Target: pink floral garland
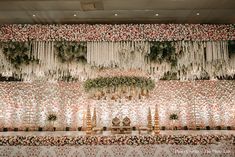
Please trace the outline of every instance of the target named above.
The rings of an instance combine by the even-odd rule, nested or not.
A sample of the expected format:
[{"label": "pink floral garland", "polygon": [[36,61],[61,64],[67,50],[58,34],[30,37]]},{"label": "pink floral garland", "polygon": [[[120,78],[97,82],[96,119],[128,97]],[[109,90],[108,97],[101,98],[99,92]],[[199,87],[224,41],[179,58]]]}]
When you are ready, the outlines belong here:
[{"label": "pink floral garland", "polygon": [[0,26],[0,41],[26,41],[30,40],[43,41],[59,41],[63,40],[70,41],[166,41],[189,40],[195,41],[222,40],[235,40],[235,26],[231,24],[229,25],[220,25],[198,24],[122,24],[118,25],[100,24],[90,25],[86,24],[68,25],[31,25],[27,24],[23,25],[17,24],[11,25],[4,25]]},{"label": "pink floral garland", "polygon": [[20,146],[18,145],[27,146],[54,146],[77,145],[145,145],[162,144],[185,145],[201,145],[216,144],[222,142],[228,144],[234,145],[235,137],[232,133],[231,135],[155,135],[157,136],[148,135],[130,136],[132,135],[106,136],[0,136],[0,146]]}]

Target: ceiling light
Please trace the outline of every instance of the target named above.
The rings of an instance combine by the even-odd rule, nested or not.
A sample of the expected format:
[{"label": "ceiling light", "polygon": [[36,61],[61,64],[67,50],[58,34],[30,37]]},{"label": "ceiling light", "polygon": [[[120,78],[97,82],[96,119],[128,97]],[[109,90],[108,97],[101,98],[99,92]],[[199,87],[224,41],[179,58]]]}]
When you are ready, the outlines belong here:
[{"label": "ceiling light", "polygon": [[78,15],[75,14],[72,16],[76,17]]},{"label": "ceiling light", "polygon": [[155,13],[155,16],[159,16],[158,12],[156,15]]},{"label": "ceiling light", "polygon": [[34,14],[31,16],[35,17],[37,15]]},{"label": "ceiling light", "polygon": [[199,14],[201,13],[196,13],[197,16],[201,15]]},{"label": "ceiling light", "polygon": [[118,14],[116,13],[113,15],[118,16]]}]

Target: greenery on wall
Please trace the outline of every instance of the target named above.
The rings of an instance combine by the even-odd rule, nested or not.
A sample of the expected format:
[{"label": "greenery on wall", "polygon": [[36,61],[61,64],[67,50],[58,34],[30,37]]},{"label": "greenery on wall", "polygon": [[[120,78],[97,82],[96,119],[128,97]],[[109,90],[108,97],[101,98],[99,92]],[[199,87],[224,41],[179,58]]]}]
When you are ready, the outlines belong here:
[{"label": "greenery on wall", "polygon": [[151,42],[150,53],[149,55],[148,55],[151,62],[155,62],[159,63],[166,62],[170,63],[172,66],[176,66],[177,62],[177,60],[175,52],[174,43],[169,41],[154,41],[156,42]]},{"label": "greenery on wall", "polygon": [[8,60],[13,64],[15,68],[19,68],[22,64],[26,64],[26,65],[30,63],[30,62],[34,62],[37,61],[37,62],[39,61],[35,59],[30,57],[30,54],[32,46],[31,42],[14,42],[10,41],[12,42],[7,42],[1,43],[2,48],[3,50],[3,52],[7,59]]},{"label": "greenery on wall", "polygon": [[69,62],[74,61],[86,63],[87,61],[86,57],[87,51],[87,47],[85,42],[72,42],[63,41],[59,42],[56,42],[55,47],[57,51],[57,55],[59,59],[63,62]]},{"label": "greenery on wall", "polygon": [[153,80],[149,78],[140,77],[130,76],[118,76],[116,77],[101,77],[93,79],[89,79],[84,82],[84,87],[86,91],[88,91],[92,89],[112,88],[116,88],[121,86],[136,87],[143,89],[152,90],[155,86],[155,84]]}]

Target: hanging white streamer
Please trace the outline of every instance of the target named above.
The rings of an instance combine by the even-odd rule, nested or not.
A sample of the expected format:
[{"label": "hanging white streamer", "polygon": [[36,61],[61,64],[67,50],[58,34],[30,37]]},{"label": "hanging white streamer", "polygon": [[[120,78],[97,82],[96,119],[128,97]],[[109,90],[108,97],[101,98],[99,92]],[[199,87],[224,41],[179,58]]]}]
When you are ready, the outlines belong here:
[{"label": "hanging white streamer", "polygon": [[[30,57],[39,60],[39,64],[35,63],[31,63],[28,65],[23,65],[18,69],[14,68],[6,58],[0,47],[0,74],[3,76],[9,77],[16,74],[25,81],[42,80],[46,80],[52,82],[59,80],[69,75],[82,81],[88,78],[93,78],[99,75],[94,67],[118,68],[124,70],[138,70],[150,74],[153,78],[158,79],[162,77],[166,72],[171,71],[172,67],[169,63],[164,62],[160,64],[156,63],[150,63],[150,62],[147,56],[150,52],[150,43],[142,41],[107,42],[87,42],[87,60],[88,64],[78,63],[79,62],[62,63],[58,58],[54,46],[54,42],[34,41]],[[197,78],[203,78],[206,74],[211,78],[227,76],[233,76],[235,73],[235,55],[229,58],[227,41],[193,41],[195,42],[187,41],[178,41],[174,43],[177,55],[179,53],[177,67],[174,68],[178,73],[179,80],[189,80]]]}]

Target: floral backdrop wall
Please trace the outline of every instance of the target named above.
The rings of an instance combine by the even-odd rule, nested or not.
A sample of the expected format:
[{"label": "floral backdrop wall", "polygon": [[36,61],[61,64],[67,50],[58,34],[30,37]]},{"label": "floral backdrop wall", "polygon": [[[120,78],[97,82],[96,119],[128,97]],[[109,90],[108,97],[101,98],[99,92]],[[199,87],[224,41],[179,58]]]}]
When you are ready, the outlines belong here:
[{"label": "floral backdrop wall", "polygon": [[235,29],[233,24],[228,25],[202,24],[121,24],[117,25],[101,24],[97,24],[91,25],[87,24],[67,25],[27,25],[29,24],[20,25],[14,24],[16,25],[4,25],[0,26],[0,41],[26,41],[30,40],[43,41],[65,41],[63,40],[70,41],[173,41],[180,40],[203,41],[230,40],[235,40]]},{"label": "floral backdrop wall", "polygon": [[[7,79],[11,77],[25,82],[0,82],[0,126],[11,128],[17,127],[21,129],[26,128],[34,129],[38,127],[46,127],[50,125],[46,117],[51,114],[58,115],[54,125],[60,130],[70,127],[74,129],[81,126],[85,127],[86,113],[87,106],[90,105],[92,113],[95,107],[97,112],[97,126],[111,127],[111,119],[117,116],[122,119],[126,116],[130,117],[132,126],[147,125],[148,108],[151,109],[153,118],[155,106],[158,105],[160,126],[170,127],[172,123],[169,117],[173,114],[177,115],[178,119],[174,125],[181,127],[185,126],[192,127],[198,126],[202,127],[209,126],[235,126],[235,81],[212,81],[216,79],[234,79],[235,75],[235,29],[234,25],[180,24],[138,24],[104,25],[100,24],[92,25],[80,24],[82,25],[0,25],[0,76]],[[138,100],[138,96],[129,100],[125,98],[114,99],[110,97],[100,100],[93,99],[83,90],[82,81],[100,76],[118,76],[123,74],[130,76],[145,76],[157,81],[155,88],[150,92],[150,96]],[[190,81],[196,79],[209,80],[211,81]],[[179,80],[184,81],[159,81],[157,80]]]},{"label": "floral backdrop wall", "polygon": [[46,118],[49,113],[55,113],[57,116],[57,121],[54,123],[58,130],[62,130],[68,126],[74,129],[80,126],[84,126],[84,118],[88,104],[90,105],[92,114],[94,107],[96,107],[97,115],[97,126],[103,126],[110,127],[112,118],[116,116],[122,119],[126,116],[130,117],[132,126],[140,126],[147,125],[148,108],[150,107],[152,112],[152,116],[154,116],[155,105],[158,105],[159,109],[159,114],[160,126],[170,127],[171,123],[169,119],[170,114],[175,113],[178,115],[177,126],[184,126],[193,127],[195,124],[202,127],[209,126],[213,127],[218,126],[235,126],[235,81],[187,81],[183,82],[177,81],[157,81],[154,89],[150,94],[150,98],[129,100],[123,99],[115,100],[98,100],[90,99],[84,91],[82,84],[78,82],[74,83],[59,82],[55,83],[43,82],[23,83],[25,82],[0,82],[0,126],[12,128],[17,127],[22,129],[26,127],[32,128],[45,127],[48,125]]}]

